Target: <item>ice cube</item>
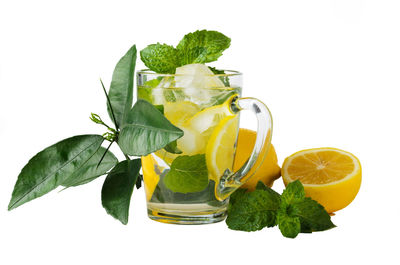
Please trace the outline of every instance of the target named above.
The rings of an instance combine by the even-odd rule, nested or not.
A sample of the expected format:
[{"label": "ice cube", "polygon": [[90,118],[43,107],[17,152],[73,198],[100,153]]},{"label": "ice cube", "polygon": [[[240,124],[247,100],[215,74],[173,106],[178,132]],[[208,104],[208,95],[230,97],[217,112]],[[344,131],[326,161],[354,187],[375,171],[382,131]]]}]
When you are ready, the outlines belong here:
[{"label": "ice cube", "polygon": [[200,105],[207,103],[211,97],[210,88],[219,88],[224,87],[223,82],[217,77],[213,73],[206,65],[200,64],[190,64],[176,68],[175,86],[182,88],[184,92],[190,99],[192,101]]},{"label": "ice cube", "polygon": [[190,65],[185,65],[176,69],[175,84],[176,87],[189,88],[207,89],[212,88],[219,88],[224,87],[223,82],[217,77],[213,73],[209,68],[209,67],[203,64],[188,64]]}]

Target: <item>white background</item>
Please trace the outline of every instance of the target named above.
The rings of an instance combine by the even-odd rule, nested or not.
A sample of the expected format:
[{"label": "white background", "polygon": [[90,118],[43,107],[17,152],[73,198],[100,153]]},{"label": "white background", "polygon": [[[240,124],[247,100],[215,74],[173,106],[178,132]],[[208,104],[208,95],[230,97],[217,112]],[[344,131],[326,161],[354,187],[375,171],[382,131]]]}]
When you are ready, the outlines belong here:
[{"label": "white background", "polygon": [[[366,262],[385,264],[398,264],[399,210],[399,124],[400,52],[400,6],[398,1],[335,0],[251,1],[87,1],[1,1],[0,6],[0,240],[0,264],[252,264],[346,264]],[[324,232],[300,235],[294,240],[283,238],[277,228],[248,233],[229,230],[224,223],[199,226],[182,226],[162,224],[149,220],[146,215],[144,190],[135,191],[132,199],[129,224],[124,226],[106,214],[100,203],[100,193],[103,177],[87,185],[61,192],[55,191],[10,212],[6,211],[14,184],[21,169],[33,155],[47,146],[73,135],[104,132],[103,128],[89,121],[90,112],[95,112],[108,120],[99,76],[109,85],[114,65],[134,42],[139,49],[158,41],[176,45],[183,35],[198,29],[218,30],[232,38],[232,45],[214,65],[244,72],[244,95],[257,97],[266,103],[272,111],[275,123],[273,141],[280,161],[300,149],[330,146],[350,151],[360,158],[363,168],[363,180],[360,192],[352,204],[332,218],[337,228]],[[279,179],[273,187],[280,192],[284,187]],[[145,67],[139,61],[138,68]]]}]

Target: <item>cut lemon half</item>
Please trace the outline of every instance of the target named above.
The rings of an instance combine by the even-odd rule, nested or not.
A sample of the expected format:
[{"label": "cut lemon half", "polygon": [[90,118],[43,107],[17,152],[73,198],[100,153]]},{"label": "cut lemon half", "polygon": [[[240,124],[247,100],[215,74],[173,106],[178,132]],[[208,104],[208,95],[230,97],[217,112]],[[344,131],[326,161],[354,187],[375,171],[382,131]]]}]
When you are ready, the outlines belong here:
[{"label": "cut lemon half", "polygon": [[[242,188],[251,191],[255,190],[258,182],[261,181],[267,186],[272,187],[273,183],[277,179],[281,176],[281,170],[278,164],[277,154],[273,145],[271,144],[269,148],[268,152],[264,159],[262,163],[252,177],[245,182],[241,187]],[[257,133],[254,131],[248,129],[240,128],[237,141],[237,145],[233,169],[235,172],[241,168],[248,160],[253,150],[256,141]]]},{"label": "cut lemon half", "polygon": [[317,148],[300,151],[286,158],[282,166],[282,177],[285,185],[296,180],[300,180],[304,187],[306,195],[317,201],[324,206],[327,212],[331,213],[344,208],[351,203],[358,193],[361,183],[361,165],[359,161],[353,154],[339,149],[331,148]]},{"label": "cut lemon half", "polygon": [[221,121],[214,130],[210,138],[206,148],[206,159],[207,167],[209,171],[209,178],[213,180],[217,183],[223,174],[226,169],[232,170],[235,152],[235,145],[238,131],[239,121],[238,116],[236,115],[234,116],[228,116],[221,120]]}]

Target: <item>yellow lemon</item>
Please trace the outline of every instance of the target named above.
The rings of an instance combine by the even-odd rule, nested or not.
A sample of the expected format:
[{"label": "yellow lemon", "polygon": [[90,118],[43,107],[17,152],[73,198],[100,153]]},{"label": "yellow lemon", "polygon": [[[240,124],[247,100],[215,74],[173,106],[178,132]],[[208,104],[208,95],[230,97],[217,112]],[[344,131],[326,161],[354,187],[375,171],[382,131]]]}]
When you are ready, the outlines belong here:
[{"label": "yellow lemon", "polygon": [[[261,181],[267,186],[272,187],[274,181],[280,177],[281,170],[278,164],[278,161],[274,146],[271,145],[267,154],[263,162],[253,176],[240,187],[247,189],[251,191],[255,189],[258,182]],[[256,138],[256,132],[251,130],[240,128],[238,136],[237,145],[236,155],[235,156],[233,169],[236,171],[240,169],[249,158],[254,146]]]},{"label": "yellow lemon", "polygon": [[209,178],[217,182],[227,168],[232,171],[233,162],[234,158],[235,146],[238,128],[238,122],[239,124],[238,116],[228,116],[222,119],[216,127],[211,135],[208,143],[206,149],[206,159],[207,167],[209,171]]},{"label": "yellow lemon", "polygon": [[167,119],[172,123],[177,126],[178,126],[184,123],[197,113],[200,111],[200,107],[194,103],[193,103],[189,101],[182,101],[180,102],[168,102],[164,104],[164,114]]},{"label": "yellow lemon", "polygon": [[304,187],[306,195],[317,201],[324,206],[327,212],[331,213],[342,209],[351,203],[358,193],[361,183],[361,165],[357,157],[350,153],[339,149],[331,148],[316,148],[314,149],[302,150],[286,158],[282,167],[282,175],[285,185],[295,180],[300,180]]},{"label": "yellow lemon", "polygon": [[227,116],[235,115],[231,112],[229,104],[230,106],[232,99],[236,94],[222,104],[203,109],[203,110],[195,114],[192,118],[187,121],[186,126],[191,128],[201,134],[209,136],[217,125],[219,124],[221,120]]},{"label": "yellow lemon", "polygon": [[144,186],[147,200],[148,202],[151,198],[158,183],[160,179],[159,174],[157,174],[156,170],[159,170],[157,161],[153,158],[152,154],[149,154],[149,155],[141,157],[143,176]]}]

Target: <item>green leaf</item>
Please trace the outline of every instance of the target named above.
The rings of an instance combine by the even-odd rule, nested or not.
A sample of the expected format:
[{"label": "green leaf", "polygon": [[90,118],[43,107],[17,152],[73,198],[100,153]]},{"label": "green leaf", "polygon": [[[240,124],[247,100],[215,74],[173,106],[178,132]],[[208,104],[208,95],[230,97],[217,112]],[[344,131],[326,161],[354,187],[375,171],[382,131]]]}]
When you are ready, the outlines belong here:
[{"label": "green leaf", "polygon": [[291,205],[290,210],[290,215],[293,216],[299,217],[301,224],[301,232],[305,232],[322,231],[335,227],[336,226],[332,223],[330,215],[326,211],[322,205],[308,197],[302,200]]},{"label": "green leaf", "polygon": [[[211,180],[206,188],[199,192],[186,193],[174,192],[167,188],[165,184],[164,179],[169,170],[166,170],[161,173],[160,171],[160,180],[157,185],[149,202],[160,203],[175,203],[178,201],[183,204],[196,204],[201,203],[208,202],[208,204],[215,202],[215,192],[214,194],[215,186],[215,182]],[[223,205],[223,203],[219,202],[219,206]]]},{"label": "green leaf", "polygon": [[275,201],[281,202],[281,195],[266,185],[261,181],[259,181],[256,186],[256,190],[261,190],[265,191],[269,193],[269,196],[273,197]]},{"label": "green leaf", "polygon": [[209,67],[209,68],[213,73],[217,75],[222,75],[217,77],[223,82],[226,87],[230,87],[229,77],[226,74],[225,76],[225,72],[226,71],[217,69],[214,67]]},{"label": "green leaf", "polygon": [[127,114],[132,107],[134,74],[136,61],[136,47],[137,46],[133,45],[124,56],[120,59],[115,68],[113,74],[109,92],[108,95],[115,117],[116,121],[115,122],[108,103],[107,108],[109,115],[111,119],[117,127],[122,126],[125,120]]},{"label": "green leaf", "polygon": [[295,181],[290,183],[289,183],[286,188],[283,192],[281,196],[282,203],[283,202],[287,204],[291,204],[297,201],[300,201],[305,198],[305,193],[304,188],[300,181],[298,180]]},{"label": "green leaf", "polygon": [[124,224],[128,223],[130,201],[133,190],[138,177],[141,166],[141,159],[136,159],[134,160],[126,160],[119,163],[113,168],[106,178],[101,191],[102,203],[103,207],[106,209],[107,213],[120,221]]},{"label": "green leaf", "polygon": [[204,154],[198,154],[200,155],[188,156],[180,156],[173,160],[170,170],[166,175],[164,179],[164,182],[167,188],[174,192],[186,193],[195,192],[199,192],[203,190],[207,187],[208,183],[208,173]]},{"label": "green leaf", "polygon": [[214,31],[201,30],[185,35],[183,39],[179,43],[177,46],[181,59],[181,65],[196,63],[205,63],[214,61],[218,59],[222,54],[222,52],[230,46],[230,39],[221,33]]},{"label": "green leaf", "polygon": [[183,131],[173,125],[150,103],[144,100],[138,100],[127,116],[126,122],[123,126],[119,135],[118,143],[124,153],[128,155],[143,156],[161,149],[171,142],[174,141],[183,136]]},{"label": "green leaf", "polygon": [[281,203],[279,211],[278,216],[287,216],[287,218],[298,218],[300,222],[301,226],[301,233],[310,233],[314,231],[321,231],[329,229],[336,226],[331,222],[331,218],[324,208],[324,207],[319,204],[315,201],[305,196],[304,188],[300,181],[297,180],[293,182],[288,184],[281,197]]},{"label": "green leaf", "polygon": [[240,188],[234,192],[234,193],[230,195],[229,200],[229,202],[227,211],[228,217],[231,211],[231,210],[236,203],[236,202],[240,202],[244,195],[247,191],[246,189]]},{"label": "green leaf", "polygon": [[265,227],[271,227],[276,225],[276,213],[279,207],[279,200],[269,192],[262,190],[256,190],[252,192],[242,193],[239,198],[236,199],[234,204],[230,205],[230,207],[226,221],[229,228],[234,230],[249,231],[255,231],[263,229]]},{"label": "green leaf", "polygon": [[[87,161],[61,184],[66,188],[85,184],[105,174],[118,163],[118,160],[111,151],[107,150],[101,146],[94,155]],[[105,152],[107,152],[104,157],[101,163],[99,165],[98,163],[102,157]]]},{"label": "green leaf", "polygon": [[285,214],[278,213],[277,219],[279,228],[283,236],[290,238],[294,238],[300,233],[301,229],[301,227],[300,218],[296,217],[291,217]]},{"label": "green leaf", "polygon": [[177,142],[176,140],[166,145],[164,148],[167,152],[175,154],[181,154],[182,152],[177,146]]},{"label": "green leaf", "polygon": [[99,135],[80,135],[63,140],[45,149],[34,156],[24,167],[19,175],[13,191],[11,200],[8,206],[8,210],[13,209],[27,202],[46,194],[60,185],[65,181],[89,159],[99,148],[103,141],[103,137]]},{"label": "green leaf", "polygon": [[160,111],[160,113],[164,114],[164,105],[153,105],[156,109]]},{"label": "green leaf", "polygon": [[146,66],[151,70],[157,73],[163,73],[174,74],[176,69],[176,68],[180,66],[180,59],[178,51],[172,46],[165,44],[156,43],[158,44],[153,44],[149,45],[140,52],[141,59]]}]

